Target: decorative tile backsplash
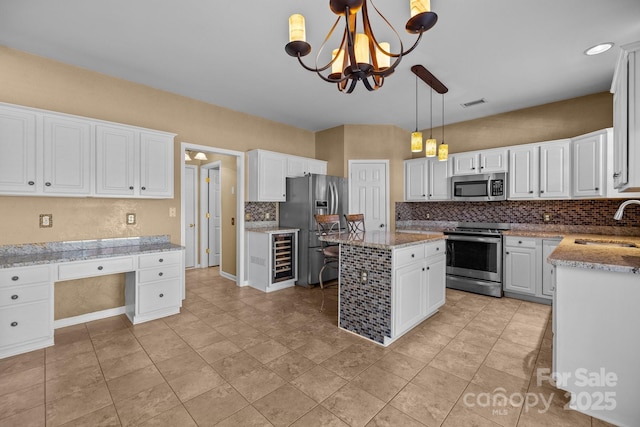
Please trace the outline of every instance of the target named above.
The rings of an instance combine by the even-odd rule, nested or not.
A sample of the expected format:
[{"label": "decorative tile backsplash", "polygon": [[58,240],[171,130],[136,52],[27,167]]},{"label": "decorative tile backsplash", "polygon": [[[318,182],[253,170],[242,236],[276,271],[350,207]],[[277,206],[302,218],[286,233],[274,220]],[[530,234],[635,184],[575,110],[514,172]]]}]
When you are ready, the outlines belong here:
[{"label": "decorative tile backsplash", "polygon": [[245,218],[246,222],[270,222],[277,221],[278,203],[274,202],[245,202]]},{"label": "decorative tile backsplash", "polygon": [[[424,220],[435,221],[486,222],[529,224],[597,226],[610,227],[640,227],[640,207],[632,205],[626,208],[622,221],[615,221],[613,217],[619,206],[626,199],[592,199],[588,200],[542,200],[520,201],[479,202],[396,202],[396,221],[420,221]],[[545,221],[545,215],[549,215],[549,221]]]}]

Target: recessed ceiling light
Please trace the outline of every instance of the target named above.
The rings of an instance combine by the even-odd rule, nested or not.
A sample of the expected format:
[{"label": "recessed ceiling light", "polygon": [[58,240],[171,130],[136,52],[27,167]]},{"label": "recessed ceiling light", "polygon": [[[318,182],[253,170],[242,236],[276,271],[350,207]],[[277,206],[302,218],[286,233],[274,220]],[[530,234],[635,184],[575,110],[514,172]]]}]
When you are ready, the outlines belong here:
[{"label": "recessed ceiling light", "polygon": [[607,51],[613,47],[614,43],[610,42],[605,42],[607,43],[602,43],[594,46],[588,49],[584,52],[586,55],[591,56],[603,53]]}]

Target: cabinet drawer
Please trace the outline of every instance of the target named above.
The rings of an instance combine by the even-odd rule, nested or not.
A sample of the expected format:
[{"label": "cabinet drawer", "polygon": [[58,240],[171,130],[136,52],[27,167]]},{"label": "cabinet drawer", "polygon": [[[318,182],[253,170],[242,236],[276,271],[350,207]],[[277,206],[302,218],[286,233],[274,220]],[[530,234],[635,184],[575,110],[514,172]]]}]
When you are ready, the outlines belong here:
[{"label": "cabinet drawer", "polygon": [[58,280],[66,280],[87,277],[120,273],[134,270],[133,257],[124,257],[120,258],[108,258],[97,260],[66,263],[59,265],[58,270]]},{"label": "cabinet drawer", "polygon": [[170,252],[162,252],[144,255],[139,255],[139,268],[148,268],[160,266],[170,264],[180,264],[182,257],[182,251],[172,251]]},{"label": "cabinet drawer", "polygon": [[23,286],[0,288],[0,307],[9,306],[13,306],[24,303],[43,300],[49,300],[51,284],[44,284],[40,285]]},{"label": "cabinet drawer", "polygon": [[144,270],[140,270],[138,277],[139,283],[146,283],[161,280],[172,279],[180,277],[181,267],[180,265],[169,265],[165,266]]},{"label": "cabinet drawer", "polygon": [[505,246],[535,248],[537,239],[533,238],[528,238],[513,236],[507,236],[505,239]]},{"label": "cabinet drawer", "polygon": [[0,347],[24,343],[38,339],[46,338],[52,335],[53,331],[51,322],[50,301],[42,301],[33,303],[16,305],[15,307],[0,308]]},{"label": "cabinet drawer", "polygon": [[139,314],[144,314],[163,309],[172,307],[176,307],[180,305],[180,280],[165,280],[167,281],[157,282],[139,286],[139,303],[138,301]]},{"label": "cabinet drawer", "polygon": [[0,286],[12,286],[24,284],[28,284],[46,282],[50,282],[50,266],[35,266],[33,267],[16,268],[6,269],[0,269]]},{"label": "cabinet drawer", "polygon": [[408,247],[395,250],[395,267],[399,267],[425,258],[425,244],[419,244]]},{"label": "cabinet drawer", "polygon": [[444,255],[446,252],[446,242],[445,240],[441,240],[426,245],[426,256],[429,257],[437,255]]}]

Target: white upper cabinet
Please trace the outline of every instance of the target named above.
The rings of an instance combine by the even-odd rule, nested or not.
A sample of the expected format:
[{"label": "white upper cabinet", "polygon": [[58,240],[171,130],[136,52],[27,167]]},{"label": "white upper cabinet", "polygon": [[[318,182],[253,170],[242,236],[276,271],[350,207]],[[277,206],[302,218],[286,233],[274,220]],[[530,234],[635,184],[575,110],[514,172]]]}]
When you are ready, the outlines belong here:
[{"label": "white upper cabinet", "polygon": [[616,68],[612,84],[611,91],[614,95],[614,143],[613,156],[614,172],[613,176],[614,182],[614,187],[622,191],[640,191],[640,139],[640,41],[622,46],[620,56]]},{"label": "white upper cabinet", "polygon": [[605,160],[606,152],[606,132],[596,134],[592,134],[572,139],[572,197],[578,198],[587,197],[600,197],[604,196],[606,189],[606,164]]},{"label": "white upper cabinet", "polygon": [[450,173],[449,174],[450,164],[448,161],[438,161],[436,157],[428,160],[428,196],[429,200],[450,200],[451,196]]},{"label": "white upper cabinet", "polygon": [[7,194],[17,193],[32,194],[36,192],[37,182],[37,139],[36,124],[38,117],[34,112],[12,108],[8,108],[0,105],[0,193]]},{"label": "white upper cabinet", "polygon": [[508,195],[510,199],[531,199],[536,197],[539,191],[539,154],[537,146],[525,145],[527,146],[513,147],[510,150],[510,167],[508,179],[509,181],[509,191]]},{"label": "white upper cabinet", "polygon": [[511,147],[509,151],[509,199],[532,199],[543,198],[558,199],[570,197],[570,140],[565,139],[542,143]]},{"label": "white upper cabinet", "polygon": [[490,149],[492,150],[475,151],[471,152],[452,154],[453,176],[483,173],[506,172],[508,168],[508,149]]},{"label": "white upper cabinet", "polygon": [[287,168],[286,177],[299,177],[311,174],[326,174],[327,168],[327,162],[325,161],[295,156],[286,156]]},{"label": "white upper cabinet", "polygon": [[451,200],[450,192],[449,165],[449,161],[438,161],[437,158],[418,158],[404,161],[404,175],[405,201]]},{"label": "white upper cabinet", "polygon": [[44,131],[44,185],[43,192],[60,195],[90,195],[93,187],[92,176],[93,140],[91,122],[87,120],[45,115],[43,119]]},{"label": "white upper cabinet", "polygon": [[65,114],[0,103],[0,194],[80,197],[173,198],[174,134]]}]

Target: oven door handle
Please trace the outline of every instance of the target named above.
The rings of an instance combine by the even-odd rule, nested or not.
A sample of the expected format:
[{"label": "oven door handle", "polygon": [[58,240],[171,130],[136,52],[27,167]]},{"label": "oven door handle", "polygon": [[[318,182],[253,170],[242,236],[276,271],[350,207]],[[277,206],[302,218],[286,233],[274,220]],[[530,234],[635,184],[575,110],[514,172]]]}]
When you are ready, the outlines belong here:
[{"label": "oven door handle", "polygon": [[477,242],[484,243],[501,243],[501,237],[486,237],[478,236],[458,235],[454,235],[448,234],[447,237],[448,240],[463,241]]}]

